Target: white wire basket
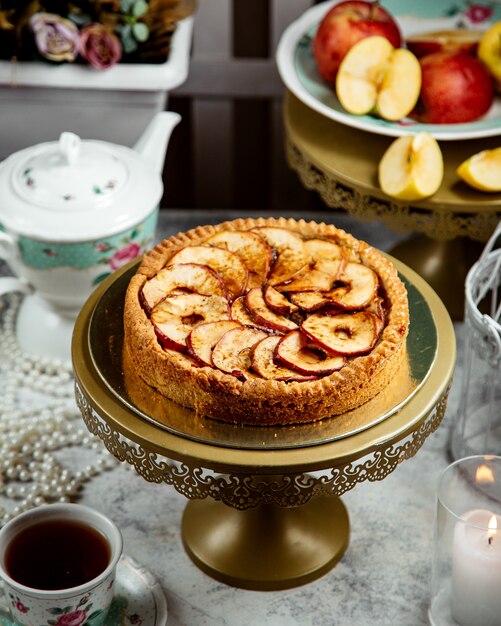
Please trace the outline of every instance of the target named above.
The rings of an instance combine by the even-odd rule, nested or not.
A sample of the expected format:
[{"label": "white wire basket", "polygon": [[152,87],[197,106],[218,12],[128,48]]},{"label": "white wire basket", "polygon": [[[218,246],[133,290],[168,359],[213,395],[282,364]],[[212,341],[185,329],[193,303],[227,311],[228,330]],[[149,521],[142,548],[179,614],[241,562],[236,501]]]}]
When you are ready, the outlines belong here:
[{"label": "white wire basket", "polygon": [[501,247],[496,247],[501,237],[501,221],[478,259],[469,271],[465,284],[465,340],[460,405],[452,428],[451,451],[456,459],[477,454],[488,454],[501,455]]}]

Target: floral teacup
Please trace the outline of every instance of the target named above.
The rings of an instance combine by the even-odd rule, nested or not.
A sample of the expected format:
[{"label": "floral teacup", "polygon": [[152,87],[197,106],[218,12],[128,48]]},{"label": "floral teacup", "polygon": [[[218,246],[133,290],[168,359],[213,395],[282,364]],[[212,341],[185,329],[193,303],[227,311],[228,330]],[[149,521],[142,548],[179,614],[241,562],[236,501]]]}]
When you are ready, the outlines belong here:
[{"label": "floral teacup", "polygon": [[[0,616],[2,612],[8,619],[24,626],[101,626],[105,620],[113,598],[113,587],[117,566],[122,550],[122,539],[120,531],[112,521],[102,514],[88,507],[75,504],[55,504],[40,507],[19,515],[6,525],[0,532],[0,578],[3,583],[3,599],[0,592]],[[14,539],[24,530],[38,524],[56,520],[60,522],[71,521],[93,528],[105,537],[110,549],[110,555],[106,565],[99,574],[83,584],[70,588],[45,590],[27,586],[13,579],[7,570],[6,555]]]}]

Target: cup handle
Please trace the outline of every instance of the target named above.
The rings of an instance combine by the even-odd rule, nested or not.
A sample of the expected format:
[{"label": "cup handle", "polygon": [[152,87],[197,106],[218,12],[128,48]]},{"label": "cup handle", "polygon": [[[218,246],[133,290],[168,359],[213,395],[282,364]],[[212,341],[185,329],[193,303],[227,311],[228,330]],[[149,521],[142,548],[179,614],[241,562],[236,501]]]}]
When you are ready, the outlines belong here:
[{"label": "cup handle", "polygon": [[2,584],[0,584],[0,616],[6,617],[9,621],[13,622],[15,621],[12,614],[10,607],[8,603],[7,596],[4,589]]},{"label": "cup handle", "polygon": [[16,244],[14,238],[9,234],[3,231],[0,231],[0,259],[2,259],[9,263],[15,258],[16,250]]},{"label": "cup handle", "polygon": [[33,293],[33,288],[27,283],[19,279],[12,277],[0,277],[0,296],[9,293],[15,292],[19,292],[29,294]]}]

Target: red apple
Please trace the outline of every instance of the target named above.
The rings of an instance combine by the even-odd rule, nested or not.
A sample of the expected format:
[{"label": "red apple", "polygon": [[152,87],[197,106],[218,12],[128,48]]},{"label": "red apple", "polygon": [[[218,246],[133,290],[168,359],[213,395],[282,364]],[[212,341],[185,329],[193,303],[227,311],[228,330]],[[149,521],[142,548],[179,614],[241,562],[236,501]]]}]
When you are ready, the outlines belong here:
[{"label": "red apple", "polygon": [[460,123],[472,121],[480,117],[488,111],[494,99],[494,87],[492,77],[481,61],[471,55],[464,52],[437,52],[425,56],[420,59],[422,74],[422,82],[420,98],[412,117],[423,123],[440,124]]},{"label": "red apple", "polygon": [[448,30],[419,33],[411,35],[406,38],[406,46],[413,54],[419,58],[431,53],[440,52],[464,52],[475,55],[483,32],[464,29],[462,29]]},{"label": "red apple", "polygon": [[402,41],[400,29],[392,15],[375,1],[357,0],[344,0],[331,8],[321,21],[313,40],[313,53],[320,75],[327,81],[334,84],[339,65],[350,48],[356,43],[362,39],[370,36],[379,35],[387,38],[395,48],[400,48]]}]

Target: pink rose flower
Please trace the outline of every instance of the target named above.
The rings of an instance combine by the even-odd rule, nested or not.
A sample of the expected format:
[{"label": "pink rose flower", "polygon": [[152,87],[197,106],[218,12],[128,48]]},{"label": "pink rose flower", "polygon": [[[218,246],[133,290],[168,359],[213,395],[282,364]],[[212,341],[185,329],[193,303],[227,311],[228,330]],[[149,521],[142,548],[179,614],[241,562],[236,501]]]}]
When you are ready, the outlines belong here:
[{"label": "pink rose flower", "polygon": [[465,16],[473,23],[480,23],[487,20],[491,17],[493,13],[493,9],[488,6],[480,4],[470,4],[468,8],[465,12]]},{"label": "pink rose flower", "polygon": [[56,623],[56,626],[79,626],[85,622],[87,618],[87,612],[83,610],[75,610],[75,611],[59,616]]},{"label": "pink rose flower", "polygon": [[24,614],[30,611],[29,610],[20,600],[17,600],[15,603],[15,608],[20,612]]},{"label": "pink rose flower", "polygon": [[106,69],[111,67],[121,59],[122,54],[122,50],[120,42],[118,38],[101,24],[94,23],[82,28],[80,35],[80,54],[91,66],[97,69]]},{"label": "pink rose flower", "polygon": [[30,24],[35,36],[35,42],[38,50],[41,55],[49,60],[58,62],[69,61],[71,62],[75,60],[78,54],[79,46],[79,31],[75,24],[69,20],[58,15],[49,13],[39,12],[33,15],[30,19]]},{"label": "pink rose flower", "polygon": [[109,259],[109,263],[110,267],[114,270],[118,269],[124,265],[128,262],[134,259],[141,254],[141,248],[137,243],[131,242],[121,249],[116,251],[114,255]]}]

